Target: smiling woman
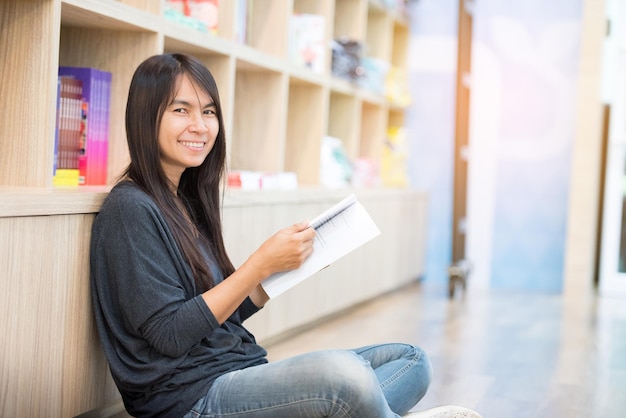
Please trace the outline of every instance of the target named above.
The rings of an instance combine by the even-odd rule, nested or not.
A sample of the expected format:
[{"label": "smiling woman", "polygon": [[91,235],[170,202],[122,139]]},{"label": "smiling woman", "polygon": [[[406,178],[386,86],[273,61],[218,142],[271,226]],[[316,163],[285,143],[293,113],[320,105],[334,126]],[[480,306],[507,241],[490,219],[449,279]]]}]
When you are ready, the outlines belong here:
[{"label": "smiling woman", "polygon": [[[137,69],[131,82],[126,112],[127,140],[132,160],[120,181],[110,192],[93,224],[90,251],[91,297],[98,331],[112,374],[130,415],[144,417],[323,417],[396,418],[414,406],[425,394],[432,376],[430,361],[422,349],[408,344],[391,343],[348,350],[320,350],[269,364],[266,352],[242,323],[262,308],[269,299],[259,283],[272,274],[297,268],[312,254],[315,231],[304,221],[278,231],[266,241],[236,270],[225,250],[222,232],[220,197],[221,178],[225,170],[225,140],[219,95],[211,72],[198,61],[188,55],[166,54],[148,58]],[[472,411],[455,409],[456,417],[478,417]]]}]

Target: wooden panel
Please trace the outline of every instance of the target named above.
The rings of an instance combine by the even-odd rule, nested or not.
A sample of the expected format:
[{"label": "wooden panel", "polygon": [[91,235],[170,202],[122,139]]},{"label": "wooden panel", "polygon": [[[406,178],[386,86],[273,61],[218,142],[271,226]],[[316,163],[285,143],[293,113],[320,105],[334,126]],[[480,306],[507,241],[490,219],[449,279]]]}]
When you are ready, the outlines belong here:
[{"label": "wooden panel", "polygon": [[583,298],[587,298],[592,294],[596,257],[596,241],[598,230],[598,204],[601,184],[602,116],[603,109],[600,95],[601,89],[603,44],[606,34],[605,0],[584,0],[583,5],[583,16],[580,55],[580,65],[577,90],[577,112],[571,170],[564,272],[564,294],[576,303]]},{"label": "wooden panel", "polygon": [[18,217],[44,215],[77,214],[96,213],[108,193],[109,187],[88,187],[45,188],[26,187],[22,188],[0,187],[0,217]]},{"label": "wooden panel", "polygon": [[[149,30],[156,31],[160,24],[159,20],[153,14],[137,8],[126,5],[119,1],[83,0],[62,0],[61,16],[62,24],[66,26],[72,26],[95,29],[142,31]],[[139,0],[141,1],[152,2],[151,0]]]},{"label": "wooden panel", "polygon": [[285,158],[284,166],[286,171],[292,171],[297,173],[299,185],[319,185],[320,158],[322,138],[325,132],[327,109],[327,94],[321,87],[309,84],[301,84],[291,83],[289,93]]},{"label": "wooden panel", "polygon": [[367,12],[367,0],[335,0],[335,14],[333,28],[333,36],[335,39],[344,37],[350,39],[365,42],[366,36]]},{"label": "wooden panel", "polygon": [[91,308],[89,274],[89,238],[91,234],[93,215],[76,217],[72,219],[76,224],[75,230],[69,231],[67,238],[73,239],[76,250],[68,258],[71,263],[66,262],[68,271],[64,272],[68,282],[67,295],[67,301],[65,309],[65,335],[63,359],[62,402],[63,416],[73,416],[116,399],[120,398],[110,376],[107,362],[100,344]]},{"label": "wooden panel", "polygon": [[306,13],[310,14],[314,14],[323,16],[328,19],[326,23],[326,27],[332,27],[331,22],[334,15],[333,0],[294,0],[293,11],[294,14],[298,13],[301,14]]},{"label": "wooden panel", "polygon": [[469,145],[469,120],[470,92],[469,77],[471,69],[472,16],[469,12],[470,5],[468,0],[459,0],[458,36],[456,90],[454,169],[453,221],[452,232],[452,262],[456,262],[465,258],[465,222],[467,207],[467,182],[468,162],[464,154]]},{"label": "wooden panel", "polygon": [[392,20],[390,16],[382,11],[374,9],[370,9],[368,13],[367,26],[367,40],[366,38],[367,47],[365,53],[366,56],[379,59],[387,62],[391,62],[392,48],[392,39],[393,31]]},{"label": "wooden panel", "polygon": [[388,112],[380,106],[368,103],[363,103],[361,123],[361,132],[359,150],[359,155],[379,161],[382,155],[382,146],[387,134],[387,124]]},{"label": "wooden panel", "polygon": [[393,29],[392,49],[391,62],[392,65],[403,69],[407,69],[407,56],[410,39],[410,31],[408,26],[402,23],[394,22]]},{"label": "wooden panel", "polygon": [[220,38],[236,41],[238,36],[237,31],[236,19],[239,12],[238,7],[241,7],[241,2],[235,1],[223,1],[219,3],[218,12],[218,26],[217,33]]},{"label": "wooden panel", "polygon": [[232,169],[275,172],[283,170],[284,142],[286,126],[287,98],[287,79],[283,74],[266,71],[242,70],[238,69],[236,74],[232,147]]},{"label": "wooden panel", "polygon": [[116,0],[123,3],[157,15],[161,15],[163,12],[162,7],[164,3],[163,1],[145,0]]},{"label": "wooden panel", "polygon": [[0,265],[3,271],[0,288],[0,339],[5,342],[0,360],[0,377],[2,398],[0,416],[12,417],[33,416],[69,416],[102,400],[106,367],[91,322],[91,312],[87,292],[88,284],[88,239],[92,215],[0,218]]},{"label": "wooden panel", "polygon": [[[0,90],[2,94],[0,101],[0,185],[23,186],[51,186],[53,162],[56,97],[60,11],[59,5],[51,0],[8,1],[2,0],[0,4],[0,49],[2,57],[0,61]],[[36,48],[32,45],[43,45]]]},{"label": "wooden panel", "polygon": [[266,53],[279,57],[285,58],[287,54],[289,19],[291,12],[291,2],[282,0],[248,0],[248,32],[247,43],[257,49]]},{"label": "wooden panel", "polygon": [[354,161],[358,156],[361,113],[361,109],[360,102],[353,96],[333,92],[330,97],[328,121],[328,135],[335,137],[341,140],[345,150],[349,158]]},{"label": "wooden panel", "polygon": [[390,109],[389,111],[388,122],[388,126],[391,127],[395,127],[400,128],[405,126],[405,115],[403,110],[394,109]]}]

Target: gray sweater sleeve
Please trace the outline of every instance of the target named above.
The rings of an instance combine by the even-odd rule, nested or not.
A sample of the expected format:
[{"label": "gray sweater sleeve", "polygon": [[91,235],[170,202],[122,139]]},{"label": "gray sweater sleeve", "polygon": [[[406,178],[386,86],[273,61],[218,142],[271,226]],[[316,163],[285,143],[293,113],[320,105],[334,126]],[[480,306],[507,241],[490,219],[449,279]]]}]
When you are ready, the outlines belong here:
[{"label": "gray sweater sleeve", "polygon": [[[96,275],[95,286],[102,304],[101,309],[110,311],[104,314],[122,317],[127,331],[138,337],[136,341],[126,341],[130,345],[145,340],[161,354],[173,357],[182,356],[220,325],[200,296],[196,296],[194,279],[160,212],[150,198],[134,186],[118,188],[103,207],[94,224],[92,247],[92,270]],[[107,280],[98,280],[99,276]]]}]

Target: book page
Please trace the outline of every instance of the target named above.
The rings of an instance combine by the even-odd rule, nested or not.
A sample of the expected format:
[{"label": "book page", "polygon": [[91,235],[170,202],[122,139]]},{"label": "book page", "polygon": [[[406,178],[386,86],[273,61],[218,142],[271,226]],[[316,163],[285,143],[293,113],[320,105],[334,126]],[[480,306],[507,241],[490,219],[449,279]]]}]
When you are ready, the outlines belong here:
[{"label": "book page", "polygon": [[365,209],[353,194],[351,195],[317,217],[308,224],[316,229],[316,235],[313,246],[313,253],[298,269],[274,274],[263,281],[261,285],[270,298],[275,297],[303,281],[335,261],[379,235],[380,231]]}]

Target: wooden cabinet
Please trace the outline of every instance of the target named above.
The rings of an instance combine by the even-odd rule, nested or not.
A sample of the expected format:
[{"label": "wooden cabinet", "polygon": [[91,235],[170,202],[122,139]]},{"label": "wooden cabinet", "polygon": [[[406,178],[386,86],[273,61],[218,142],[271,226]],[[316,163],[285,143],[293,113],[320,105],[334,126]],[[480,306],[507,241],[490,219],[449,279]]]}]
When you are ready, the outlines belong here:
[{"label": "wooden cabinet", "polygon": [[[331,76],[330,47],[321,74],[290,64],[288,57],[289,18],[294,13],[311,13],[326,17],[325,41],[345,35],[370,44],[372,56],[405,67],[408,38],[408,24],[373,0],[248,0],[247,42],[240,42],[239,1],[220,1],[218,34],[204,34],[164,18],[164,0],[0,0],[0,212],[0,338],[5,345],[0,356],[1,416],[69,417],[119,399],[96,335],[89,300],[88,255],[91,224],[109,190],[129,161],[123,121],[128,87],[136,66],[150,55],[180,50],[197,56],[211,69],[219,86],[228,137],[228,162],[230,169],[296,172],[301,188],[295,191],[228,192],[224,212],[227,247],[237,265],[274,230],[314,215],[344,197],[349,192],[319,188],[319,157],[323,135],[340,137],[350,158],[379,156],[388,124],[403,124],[404,110],[378,95]],[[413,280],[423,272],[426,195],[415,190],[355,190],[383,231],[381,238],[321,273],[319,278],[284,296],[252,321],[250,326],[262,341]],[[58,65],[95,67],[112,73],[108,177],[108,187],[52,188]]]}]

